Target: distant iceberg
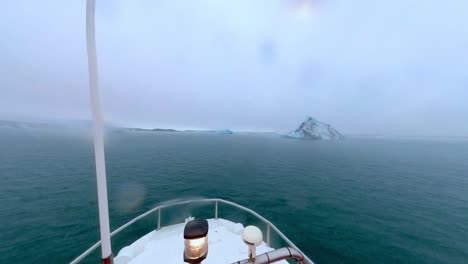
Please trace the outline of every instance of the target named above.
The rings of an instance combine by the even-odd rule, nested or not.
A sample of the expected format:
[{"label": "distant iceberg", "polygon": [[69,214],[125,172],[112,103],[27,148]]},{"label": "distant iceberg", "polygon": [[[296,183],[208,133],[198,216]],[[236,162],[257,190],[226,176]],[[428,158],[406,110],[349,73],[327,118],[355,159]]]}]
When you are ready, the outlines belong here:
[{"label": "distant iceberg", "polygon": [[299,127],[295,130],[287,134],[286,136],[292,138],[304,139],[317,140],[331,140],[344,139],[343,135],[330,125],[326,124],[315,119],[309,116],[307,116],[305,121],[301,123]]},{"label": "distant iceberg", "polygon": [[223,129],[225,130],[221,130],[215,131],[219,134],[233,134],[233,131],[228,129]]}]

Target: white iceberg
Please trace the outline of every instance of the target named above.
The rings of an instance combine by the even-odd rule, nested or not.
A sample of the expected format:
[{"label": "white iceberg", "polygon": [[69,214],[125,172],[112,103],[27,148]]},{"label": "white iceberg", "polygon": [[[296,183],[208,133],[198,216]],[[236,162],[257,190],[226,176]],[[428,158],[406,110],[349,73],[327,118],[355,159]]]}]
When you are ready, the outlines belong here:
[{"label": "white iceberg", "polygon": [[295,130],[286,135],[287,137],[303,139],[323,140],[329,140],[344,139],[343,135],[330,125],[319,121],[309,116],[307,116],[305,121],[301,123],[299,127]]}]

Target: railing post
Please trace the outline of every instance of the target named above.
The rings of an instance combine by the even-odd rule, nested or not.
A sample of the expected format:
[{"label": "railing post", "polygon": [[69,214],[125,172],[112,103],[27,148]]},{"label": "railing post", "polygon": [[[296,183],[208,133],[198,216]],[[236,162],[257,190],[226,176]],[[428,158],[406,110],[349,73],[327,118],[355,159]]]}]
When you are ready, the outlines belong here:
[{"label": "railing post", "polygon": [[158,219],[157,230],[160,230],[161,226],[161,208],[159,208],[158,211]]},{"label": "railing post", "polygon": [[267,227],[267,245],[270,246],[271,246],[270,243],[270,225],[268,222]]},{"label": "railing post", "polygon": [[215,204],[215,220],[219,219],[218,218],[218,202],[216,199]]}]

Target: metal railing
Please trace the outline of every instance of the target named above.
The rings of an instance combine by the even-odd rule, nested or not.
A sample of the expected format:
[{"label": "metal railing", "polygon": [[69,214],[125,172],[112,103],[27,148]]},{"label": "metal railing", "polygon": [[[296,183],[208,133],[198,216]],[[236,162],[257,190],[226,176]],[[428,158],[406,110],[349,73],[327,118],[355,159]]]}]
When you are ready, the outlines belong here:
[{"label": "metal railing", "polygon": [[307,264],[307,263],[303,254],[294,248],[285,247],[278,249],[255,256],[255,258],[251,259],[246,259],[239,261],[231,263],[232,264],[267,264],[276,262],[281,260],[294,259],[298,263],[303,264]]},{"label": "metal railing", "polygon": [[[112,237],[125,229],[136,222],[145,217],[157,211],[158,215],[157,230],[161,229],[161,215],[162,209],[176,206],[194,203],[209,202],[214,202],[215,210],[214,215],[214,219],[218,219],[218,203],[229,205],[251,214],[267,225],[266,244],[270,246],[271,242],[270,239],[270,235],[271,229],[291,247],[295,249],[301,253],[304,257],[307,264],[313,264],[313,261],[308,258],[294,243],[290,240],[274,225],[271,222],[254,211],[250,209],[235,203],[221,199],[217,198],[212,198],[210,199],[196,199],[169,203],[160,205],[136,217],[120,227],[113,231],[110,235]],[[77,264],[99,247],[102,241],[98,241],[88,249],[72,261],[71,260],[70,264]]]}]

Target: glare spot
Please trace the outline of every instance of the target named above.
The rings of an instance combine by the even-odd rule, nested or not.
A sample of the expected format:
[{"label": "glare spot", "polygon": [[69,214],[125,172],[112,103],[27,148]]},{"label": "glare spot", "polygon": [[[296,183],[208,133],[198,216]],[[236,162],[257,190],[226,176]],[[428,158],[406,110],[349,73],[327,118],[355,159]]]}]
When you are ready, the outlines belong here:
[{"label": "glare spot", "polygon": [[146,188],[142,184],[134,183],[126,183],[117,190],[116,205],[117,210],[123,213],[128,213],[133,211],[137,209],[143,203],[146,192]]}]

